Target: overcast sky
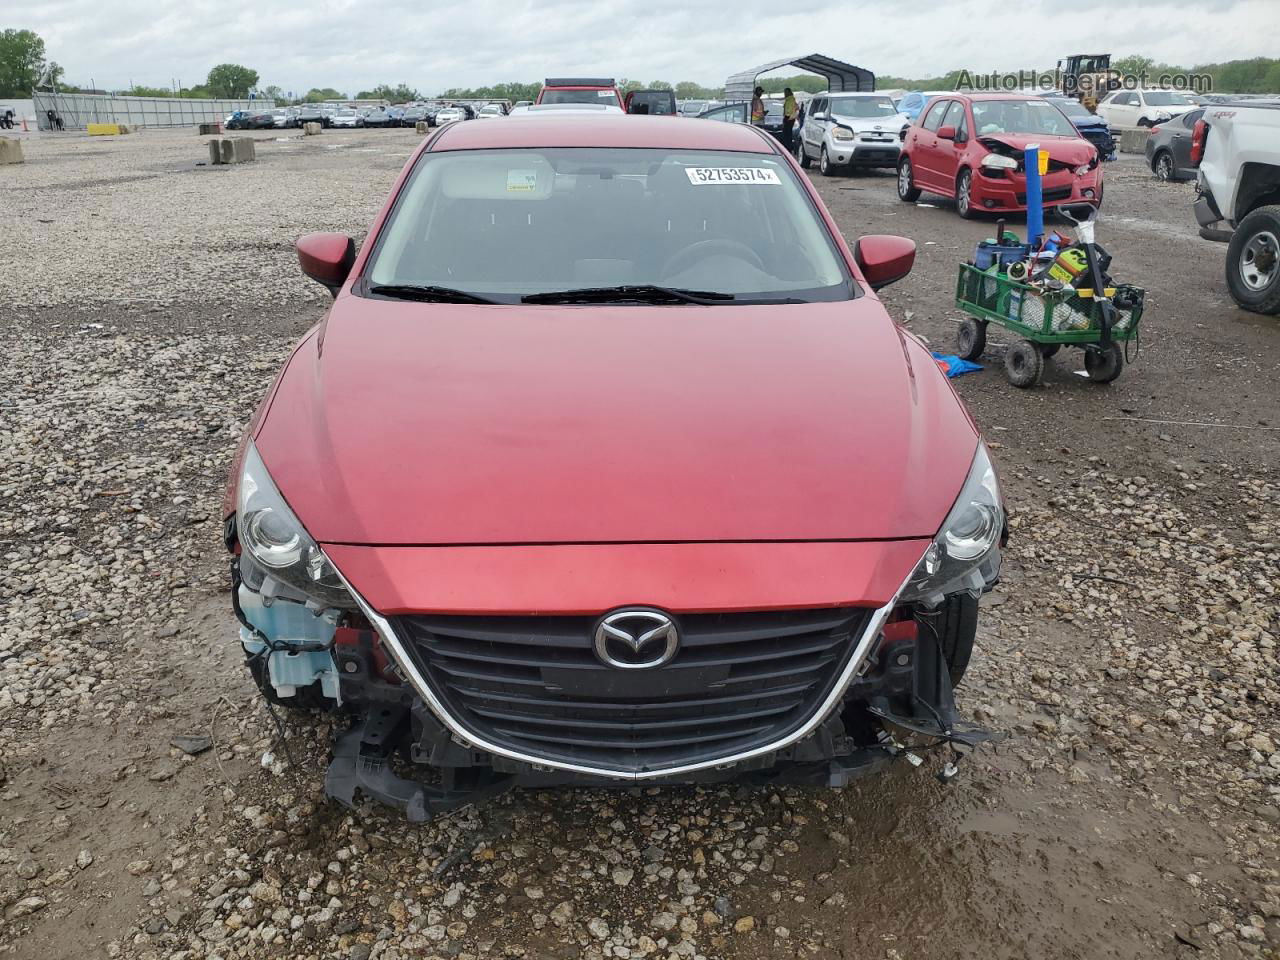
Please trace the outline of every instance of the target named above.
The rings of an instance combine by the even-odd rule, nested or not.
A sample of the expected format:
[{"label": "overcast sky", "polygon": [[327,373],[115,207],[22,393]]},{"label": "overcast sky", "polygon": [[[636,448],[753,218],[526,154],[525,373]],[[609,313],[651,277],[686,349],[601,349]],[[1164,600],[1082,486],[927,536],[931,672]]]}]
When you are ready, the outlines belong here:
[{"label": "overcast sky", "polygon": [[49,58],[64,66],[68,82],[112,89],[139,85],[197,84],[217,62],[238,62],[259,71],[262,85],[275,84],[290,92],[329,85],[350,94],[381,82],[405,82],[429,94],[447,88],[575,74],[697,82],[718,87],[730,73],[785,56],[819,52],[885,74],[920,77],[962,68],[986,72],[1050,66],[1066,54],[1084,52],[1138,53],[1179,65],[1280,54],[1280,0],[1166,0],[1162,2],[1027,0],[1001,3],[978,0],[903,3],[892,0],[818,0],[802,5],[785,0],[589,2],[585,0],[480,0],[428,3],[393,0],[183,0],[0,0],[0,26],[32,28],[44,38]]}]

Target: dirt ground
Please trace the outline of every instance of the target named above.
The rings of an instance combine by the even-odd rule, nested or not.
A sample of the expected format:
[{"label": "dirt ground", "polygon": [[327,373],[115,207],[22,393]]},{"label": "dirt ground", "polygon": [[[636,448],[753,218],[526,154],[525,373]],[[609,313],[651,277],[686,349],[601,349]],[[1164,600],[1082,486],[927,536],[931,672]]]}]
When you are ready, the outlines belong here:
[{"label": "dirt ground", "polygon": [[[1014,522],[1003,583],[985,601],[978,650],[959,696],[961,708],[1010,736],[973,754],[950,786],[905,763],[842,790],[706,788],[522,792],[415,827],[379,807],[350,812],[325,803],[321,789],[331,725],[325,718],[283,716],[283,738],[246,677],[226,596],[226,561],[217,530],[221,491],[236,438],[291,344],[323,314],[324,292],[298,277],[289,242],[312,228],[362,234],[418,137],[407,131],[329,132],[315,139],[260,137],[258,163],[228,170],[195,167],[203,148],[188,130],[109,140],[29,140],[26,165],[0,177],[7,237],[0,254],[0,700],[0,956],[19,958],[411,957],[1038,958],[1280,957],[1280,602],[1278,321],[1236,310],[1223,282],[1224,247],[1196,237],[1190,184],[1158,184],[1136,157],[1109,163],[1099,240],[1114,256],[1113,274],[1148,290],[1140,353],[1116,383],[1099,387],[1078,376],[1079,352],[1059,353],[1038,389],[1015,390],[999,368],[1007,338],[993,328],[983,371],[954,381],[997,457]],[[914,273],[882,294],[896,320],[944,354],[955,350],[955,266],[994,225],[961,221],[945,199],[898,202],[890,172],[824,178],[811,173],[845,234],[901,233],[919,244]],[[179,736],[209,738],[210,748],[191,755],[173,744]]]}]

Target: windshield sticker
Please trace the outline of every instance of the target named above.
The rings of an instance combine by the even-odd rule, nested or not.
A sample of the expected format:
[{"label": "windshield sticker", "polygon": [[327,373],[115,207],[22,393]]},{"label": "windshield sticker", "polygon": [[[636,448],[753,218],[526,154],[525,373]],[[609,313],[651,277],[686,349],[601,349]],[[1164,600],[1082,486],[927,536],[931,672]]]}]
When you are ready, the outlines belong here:
[{"label": "windshield sticker", "polygon": [[613,97],[613,91],[609,89],[605,89],[603,90],[598,90],[597,93],[598,97]]},{"label": "windshield sticker", "polygon": [[696,167],[689,167],[684,170],[692,185],[725,184],[780,184],[780,179],[774,170],[762,168],[744,168],[722,167],[718,168]]},{"label": "windshield sticker", "polygon": [[508,170],[506,192],[535,192],[537,183],[537,170],[523,169]]}]

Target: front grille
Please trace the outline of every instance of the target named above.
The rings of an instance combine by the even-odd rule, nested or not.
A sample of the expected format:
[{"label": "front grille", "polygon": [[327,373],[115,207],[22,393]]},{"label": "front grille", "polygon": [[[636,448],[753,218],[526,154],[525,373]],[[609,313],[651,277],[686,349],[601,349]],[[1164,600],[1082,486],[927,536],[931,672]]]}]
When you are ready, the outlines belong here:
[{"label": "front grille", "polygon": [[[1052,202],[1071,198],[1072,188],[1069,186],[1050,189],[1042,191],[1042,202],[1046,204]],[[1017,203],[1024,206],[1026,202],[1026,192],[1018,192],[1015,194]]]},{"label": "front grille", "polygon": [[650,670],[621,670],[601,664],[592,649],[597,617],[502,617],[409,615],[390,620],[434,694],[457,724],[472,734],[530,759],[578,764],[625,774],[652,771],[727,757],[782,740],[805,724],[832,690],[874,611],[849,608],[677,616],[681,649],[669,663]]}]

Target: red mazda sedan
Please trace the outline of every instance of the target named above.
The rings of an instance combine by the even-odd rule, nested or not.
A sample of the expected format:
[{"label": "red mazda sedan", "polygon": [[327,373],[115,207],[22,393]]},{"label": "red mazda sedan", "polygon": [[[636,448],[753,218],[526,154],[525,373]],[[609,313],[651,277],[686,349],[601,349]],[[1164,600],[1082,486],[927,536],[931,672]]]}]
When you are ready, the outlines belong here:
[{"label": "red mazda sedan", "polygon": [[672,123],[663,117],[558,115],[444,127],[411,158],[358,254],[347,236],[313,233],[297,243],[302,270],[335,294],[329,314],[301,340],[255,415],[236,458],[224,516],[227,546],[234,554],[232,596],[251,673],[273,703],[348,712],[352,725],[336,742],[325,788],[345,804],[359,793],[395,804],[416,820],[516,785],[744,780],[838,784],[924,742],[970,746],[987,735],[958,719],[952,687],[964,673],[973,646],[978,596],[996,580],[1006,523],[995,472],[975,427],[926,347],[891,321],[874,290],[908,274],[915,245],[898,237],[869,236],[848,247],[806,178],[773,138],[744,124]]},{"label": "red mazda sedan", "polygon": [[984,211],[998,213],[1026,211],[1025,149],[1036,143],[1049,152],[1048,172],[1042,176],[1042,201],[1045,208],[1070,203],[1100,203],[1103,194],[1102,169],[1097,149],[1079,135],[1071,121],[1051,102],[1039,97],[1009,94],[953,94],[934,97],[908,130],[898,167],[898,194],[901,200],[914,203],[923,191],[955,198],[957,212],[965,219]]}]

